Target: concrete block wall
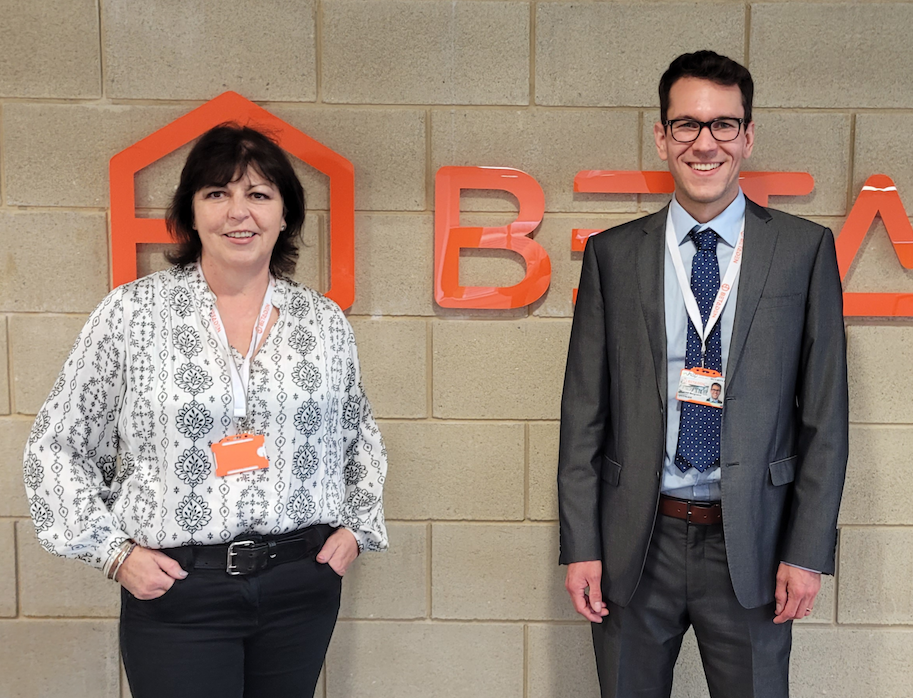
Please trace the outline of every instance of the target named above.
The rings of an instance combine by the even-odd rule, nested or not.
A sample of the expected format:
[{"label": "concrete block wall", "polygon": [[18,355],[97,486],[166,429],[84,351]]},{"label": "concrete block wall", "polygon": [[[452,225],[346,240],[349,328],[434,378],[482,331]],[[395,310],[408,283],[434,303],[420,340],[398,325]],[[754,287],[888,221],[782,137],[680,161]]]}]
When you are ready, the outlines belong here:
[{"label": "concrete block wall", "polygon": [[[241,0],[227,5],[199,0],[0,0],[0,475],[0,696],[128,697],[117,654],[117,587],[89,568],[42,553],[34,539],[21,481],[21,452],[32,420],[87,314],[109,289],[108,162],[112,155],[225,90],[235,90],[349,158],[356,168],[356,300],[349,313],[358,338],[366,383],[391,455],[386,498],[392,550],[360,559],[345,580],[341,617],[317,694],[321,698],[503,697],[544,698],[597,695],[587,627],[572,614],[558,569],[555,476],[559,396],[580,256],[570,250],[572,228],[606,228],[662,206],[662,197],[573,194],[573,176],[584,169],[660,169],[650,130],[658,117],[656,83],[667,63],[680,52],[709,47],[747,63],[756,78],[757,145],[750,169],[810,171],[817,185],[808,197],[776,197],[771,204],[840,229],[867,176],[889,174],[913,214],[913,47],[913,3],[569,1],[467,0]],[[826,581],[814,615],[795,629],[793,696],[913,697],[913,489],[908,483],[913,429],[913,320],[858,319],[848,321],[851,392],[851,459],[841,525],[838,574]],[[526,309],[464,312],[437,308],[432,297],[434,174],[444,165],[508,166],[525,170],[544,187],[547,214],[535,237],[551,256],[554,277],[548,294]],[[327,181],[301,164],[310,209],[298,278],[320,289],[327,288]],[[913,283],[877,222],[859,255],[848,290],[912,291]],[[136,175],[140,215],[161,216],[187,150],[181,149]],[[523,277],[523,267],[509,255],[474,252],[461,257],[461,279],[468,284],[509,285]],[[468,224],[499,225],[513,220],[516,204],[509,196],[466,191],[462,204]],[[694,640],[689,635],[677,670],[675,698],[707,696]],[[162,268],[161,248],[147,245],[138,252],[142,271]]]}]

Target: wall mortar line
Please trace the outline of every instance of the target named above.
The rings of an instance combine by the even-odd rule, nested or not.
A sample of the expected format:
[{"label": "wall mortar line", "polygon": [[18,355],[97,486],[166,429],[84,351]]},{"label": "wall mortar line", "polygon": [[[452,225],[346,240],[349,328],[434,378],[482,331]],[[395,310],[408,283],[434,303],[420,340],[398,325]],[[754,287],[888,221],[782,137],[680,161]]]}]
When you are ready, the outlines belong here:
[{"label": "wall mortar line", "polygon": [[846,522],[838,522],[837,526],[838,530],[858,529],[863,531],[875,529],[894,530],[900,530],[909,529],[913,534],[913,521],[906,521],[891,523],[886,522],[868,523],[859,523],[857,519]]},{"label": "wall mortar line", "polygon": [[524,506],[524,521],[530,521],[530,458],[531,453],[530,444],[530,426],[528,422],[524,422],[524,480],[523,484]]},{"label": "wall mortar line", "polygon": [[319,266],[319,271],[318,275],[322,290],[329,288],[331,271],[330,266],[329,253],[329,212],[321,212],[318,216],[318,225],[317,246],[322,262]]},{"label": "wall mortar line", "polygon": [[538,3],[534,1],[530,3],[529,32],[529,81],[528,85],[529,97],[528,103],[531,108],[536,106],[535,78],[536,74],[536,27]]},{"label": "wall mortar line", "polygon": [[11,357],[12,357],[12,344],[10,336],[9,323],[8,317],[4,314],[2,318],[3,329],[6,340],[6,348],[5,353],[7,380],[7,403],[9,407],[9,415],[3,416],[11,416],[14,414],[13,405],[13,377]]},{"label": "wall mortar line", "polygon": [[323,104],[323,78],[322,74],[323,34],[323,5],[322,0],[315,0],[314,22],[315,26],[315,104]]},{"label": "wall mortar line", "polygon": [[426,421],[430,420],[434,418],[434,380],[433,376],[434,358],[434,323],[432,319],[426,318],[425,321],[426,343],[426,405],[425,409]]},{"label": "wall mortar line", "polygon": [[850,119],[849,150],[847,163],[848,167],[847,194],[844,216],[848,216],[852,208],[854,201],[854,193],[856,185],[855,159],[856,147],[857,119],[855,113],[850,113]]},{"label": "wall mortar line", "polygon": [[105,76],[107,72],[106,60],[104,47],[105,31],[105,27],[103,17],[103,10],[102,6],[103,0],[96,0],[97,15],[98,21],[98,37],[99,59],[99,90],[102,100],[106,100],[107,96]]},{"label": "wall mortar line", "polygon": [[744,20],[745,24],[744,31],[744,42],[743,65],[750,70],[750,47],[751,33],[752,7],[751,2],[746,2]]},{"label": "wall mortar line", "polygon": [[[644,170],[643,159],[645,146],[643,132],[645,115],[645,111],[638,111],[637,116],[637,166],[639,170]],[[639,214],[644,214],[643,199],[643,195],[635,195],[635,205]]]},{"label": "wall mortar line", "polygon": [[838,525],[837,546],[835,553],[835,569],[833,589],[834,598],[833,603],[833,623],[839,626],[840,598],[840,586],[841,576],[840,572],[841,566],[841,554],[842,542],[841,527]]},{"label": "wall mortar line", "polygon": [[433,143],[432,138],[432,109],[427,107],[424,111],[425,127],[425,205],[424,212],[434,212],[434,180],[432,150]]},{"label": "wall mortar line", "polygon": [[427,548],[426,559],[426,619],[431,619],[433,612],[433,568],[432,564],[433,548],[433,522],[429,521],[426,525]]},{"label": "wall mortar line", "polygon": [[[14,368],[12,345],[10,316],[5,314],[4,319],[6,326],[7,348],[7,362],[8,384],[9,407],[10,415],[6,418],[11,418],[19,416],[17,411],[16,398],[14,386],[14,377],[15,373]],[[17,596],[18,594],[18,583],[17,585]]]},{"label": "wall mortar line", "polygon": [[523,630],[523,657],[522,694],[525,698],[529,698],[529,627],[528,623],[524,623]]},{"label": "wall mortar line", "polygon": [[[365,111],[434,109],[439,110],[493,111],[501,112],[528,109],[531,105],[523,103],[454,104],[423,102],[335,102],[253,98],[252,101],[268,110],[275,107],[309,109],[331,109]],[[101,107],[120,106],[143,107],[183,107],[189,111],[206,103],[206,99],[116,97],[110,98],[14,97],[2,97],[4,103],[12,105],[27,105]],[[813,105],[800,107],[756,104],[754,111],[769,113],[796,114],[840,114],[857,113],[901,116],[913,114],[913,106],[823,106]],[[535,105],[536,109],[554,112],[584,112],[615,113],[658,109],[658,103],[644,104],[557,104]]]},{"label": "wall mortar line", "polygon": [[19,561],[18,547],[19,527],[18,523],[13,523],[13,553],[14,575],[16,602],[16,613],[15,618],[19,619],[23,617],[22,612],[22,602],[20,590],[22,586],[20,578],[21,572],[21,567]]},{"label": "wall mortar line", "polygon": [[7,151],[4,132],[4,112],[5,102],[0,99],[0,210],[4,210],[7,208],[6,195],[5,169],[6,151]]}]

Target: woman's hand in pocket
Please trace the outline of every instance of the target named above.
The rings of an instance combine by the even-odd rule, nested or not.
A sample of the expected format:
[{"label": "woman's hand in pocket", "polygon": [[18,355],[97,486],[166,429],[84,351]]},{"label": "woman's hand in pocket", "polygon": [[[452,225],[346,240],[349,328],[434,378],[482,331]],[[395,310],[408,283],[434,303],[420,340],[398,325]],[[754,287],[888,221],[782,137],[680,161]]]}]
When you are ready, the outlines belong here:
[{"label": "woman's hand in pocket", "polygon": [[331,535],[323,546],[316,558],[319,563],[327,563],[341,578],[345,574],[349,566],[359,554],[358,544],[353,533],[347,529],[341,527]]},{"label": "woman's hand in pocket", "polygon": [[117,574],[117,581],[136,598],[142,600],[149,600],[157,598],[163,595],[169,590],[176,580],[186,578],[187,573],[180,567],[179,563],[163,553],[137,545],[122,564]]}]

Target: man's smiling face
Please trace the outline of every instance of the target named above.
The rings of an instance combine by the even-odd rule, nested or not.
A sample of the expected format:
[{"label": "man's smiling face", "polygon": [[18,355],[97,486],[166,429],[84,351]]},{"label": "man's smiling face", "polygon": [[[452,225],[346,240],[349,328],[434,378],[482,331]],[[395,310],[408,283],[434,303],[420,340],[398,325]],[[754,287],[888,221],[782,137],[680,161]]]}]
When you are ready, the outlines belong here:
[{"label": "man's smiling face", "polygon": [[[738,192],[738,181],[742,160],[750,157],[754,142],[754,122],[743,126],[736,139],[728,142],[717,142],[708,128],[703,128],[698,138],[690,143],[681,143],[672,138],[670,129],[658,123],[653,127],[658,156],[667,163],[676,185],[675,197],[685,210],[699,222],[706,222],[718,215],[734,200]],[[724,117],[744,118],[741,90],[736,85],[726,86],[699,78],[685,77],[675,82],[670,89],[667,120],[687,118],[702,122]]]}]

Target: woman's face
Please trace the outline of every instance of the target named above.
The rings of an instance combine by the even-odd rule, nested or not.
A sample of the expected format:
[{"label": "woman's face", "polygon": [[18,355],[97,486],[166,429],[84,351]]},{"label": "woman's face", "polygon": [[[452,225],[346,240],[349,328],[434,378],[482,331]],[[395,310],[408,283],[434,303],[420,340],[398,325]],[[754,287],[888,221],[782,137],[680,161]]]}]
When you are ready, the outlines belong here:
[{"label": "woman's face", "polygon": [[205,187],[196,192],[193,199],[194,227],[200,238],[202,246],[202,257],[204,264],[255,272],[267,267],[280,232],[285,228],[284,205],[279,190],[253,167],[249,167],[246,172],[222,187]]}]

